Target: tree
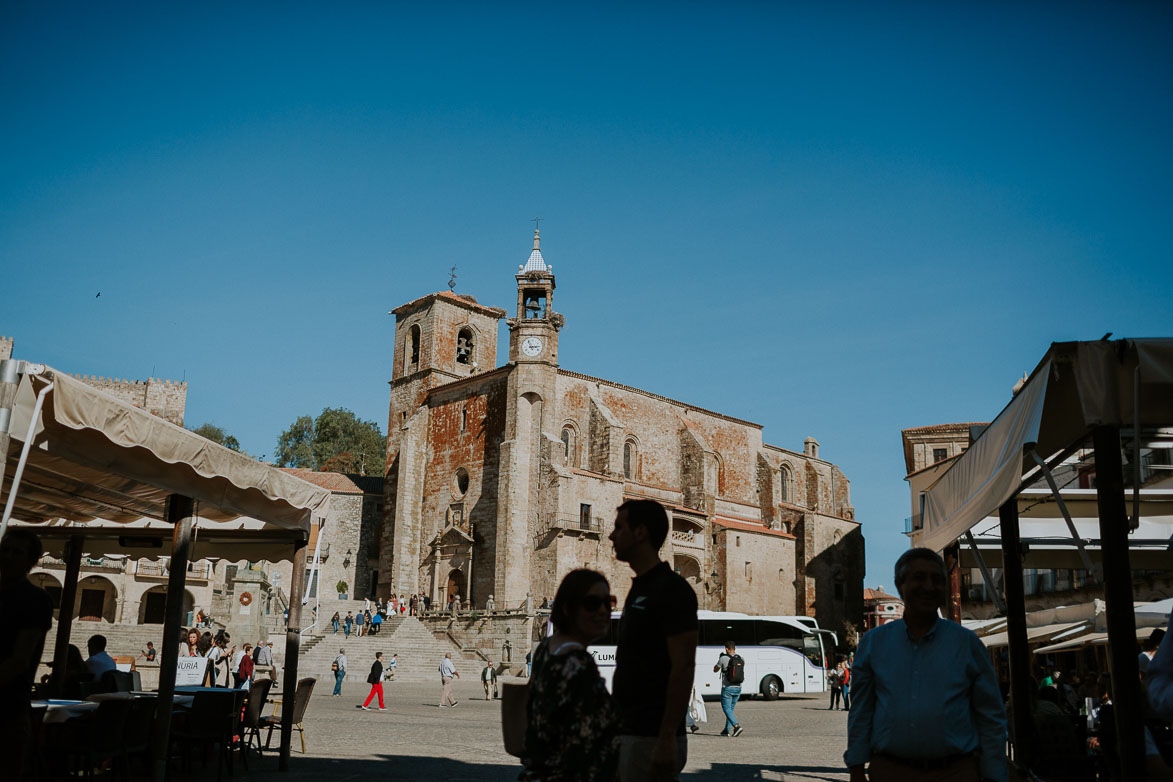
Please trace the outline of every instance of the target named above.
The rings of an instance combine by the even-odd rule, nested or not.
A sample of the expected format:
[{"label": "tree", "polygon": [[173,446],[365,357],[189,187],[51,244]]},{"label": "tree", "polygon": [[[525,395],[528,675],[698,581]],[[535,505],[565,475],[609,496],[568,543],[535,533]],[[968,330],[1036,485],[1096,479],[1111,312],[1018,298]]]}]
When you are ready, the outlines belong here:
[{"label": "tree", "polygon": [[240,444],[237,438],[227,433],[220,427],[210,422],[206,422],[198,427],[191,429],[191,431],[211,441],[226,447],[234,451],[240,452]]},{"label": "tree", "polygon": [[315,419],[302,415],[279,437],[276,453],[276,465],[284,467],[297,467],[323,471],[347,472],[368,475],[383,475],[385,460],[385,439],[376,423],[359,419],[353,412],[339,408],[327,408]]},{"label": "tree", "polygon": [[310,469],[314,469],[315,465],[313,453],[314,437],[314,422],[308,415],[298,417],[294,423],[280,435],[275,453],[275,464],[280,467],[294,467]]}]

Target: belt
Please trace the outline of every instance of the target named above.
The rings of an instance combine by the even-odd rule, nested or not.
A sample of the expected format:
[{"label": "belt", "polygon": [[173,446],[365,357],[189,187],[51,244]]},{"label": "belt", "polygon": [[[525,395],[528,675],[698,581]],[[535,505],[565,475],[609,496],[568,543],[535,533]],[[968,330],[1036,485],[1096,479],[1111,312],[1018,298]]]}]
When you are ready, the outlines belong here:
[{"label": "belt", "polygon": [[965,760],[972,758],[975,753],[969,752],[933,758],[907,758],[884,753],[874,753],[878,756],[902,765],[924,771],[945,769]]}]

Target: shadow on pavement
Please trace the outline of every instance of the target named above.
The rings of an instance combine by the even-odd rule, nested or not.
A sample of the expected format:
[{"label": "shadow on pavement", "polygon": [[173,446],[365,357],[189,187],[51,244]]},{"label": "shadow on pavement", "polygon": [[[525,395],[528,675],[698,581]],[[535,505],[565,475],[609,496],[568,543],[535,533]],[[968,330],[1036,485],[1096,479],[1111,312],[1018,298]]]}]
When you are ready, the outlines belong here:
[{"label": "shadow on pavement", "polygon": [[742,780],[754,780],[786,782],[810,781],[825,782],[840,782],[846,778],[848,773],[844,766],[767,765],[758,763],[735,764],[729,763],[713,763],[711,768],[703,771],[682,774],[681,778],[682,782],[718,782],[738,782]]},{"label": "shadow on pavement", "polygon": [[[298,780],[341,782],[345,780],[412,780],[451,780],[455,782],[501,782],[516,780],[521,766],[481,764],[444,758],[392,755],[351,759],[343,758],[301,757],[296,752],[291,759],[289,773],[278,772],[275,754],[258,760],[255,755],[249,759],[250,767],[246,772],[237,760],[234,777],[229,777],[226,768],[222,780],[240,779],[246,782],[291,782]],[[194,762],[190,773],[172,771],[167,778],[176,782],[207,782],[217,771],[214,757],[205,769],[199,761]]]}]

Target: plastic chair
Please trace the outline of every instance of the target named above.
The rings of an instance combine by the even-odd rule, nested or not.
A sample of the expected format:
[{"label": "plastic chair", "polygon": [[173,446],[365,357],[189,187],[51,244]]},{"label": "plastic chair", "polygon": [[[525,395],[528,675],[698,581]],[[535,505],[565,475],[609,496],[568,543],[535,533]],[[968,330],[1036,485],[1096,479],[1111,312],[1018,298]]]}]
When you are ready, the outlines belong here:
[{"label": "plastic chair", "polygon": [[266,739],[265,749],[268,750],[270,746],[273,730],[281,728],[287,715],[293,730],[300,734],[302,753],[306,753],[306,747],[303,724],[304,717],[316,680],[311,676],[298,681],[292,708],[287,710],[284,703],[282,707],[282,713],[280,717],[275,716],[261,717],[259,726],[268,728]]}]

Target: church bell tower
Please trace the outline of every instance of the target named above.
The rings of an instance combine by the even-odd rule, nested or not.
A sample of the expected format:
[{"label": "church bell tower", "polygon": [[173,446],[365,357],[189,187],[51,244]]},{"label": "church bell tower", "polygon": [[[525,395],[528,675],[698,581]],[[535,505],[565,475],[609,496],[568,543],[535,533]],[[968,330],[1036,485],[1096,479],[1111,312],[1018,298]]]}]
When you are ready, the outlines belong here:
[{"label": "church bell tower", "polygon": [[564,317],[553,310],[553,294],[555,287],[555,278],[551,267],[546,264],[540,249],[540,232],[535,228],[533,240],[533,249],[526,263],[520,266],[516,277],[518,293],[516,317],[507,321],[510,331],[509,361],[519,365],[537,363],[557,365],[558,333],[564,322]]}]

